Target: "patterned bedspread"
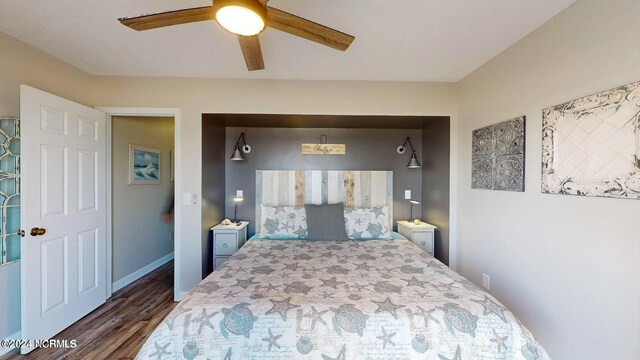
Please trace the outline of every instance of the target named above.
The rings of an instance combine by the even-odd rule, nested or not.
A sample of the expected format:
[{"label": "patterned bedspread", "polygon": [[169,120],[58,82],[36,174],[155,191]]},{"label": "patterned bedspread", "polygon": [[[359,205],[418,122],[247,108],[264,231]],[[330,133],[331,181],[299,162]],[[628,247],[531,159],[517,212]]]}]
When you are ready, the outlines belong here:
[{"label": "patterned bedspread", "polygon": [[218,270],[204,280],[187,296],[152,334],[138,355],[138,359],[352,359],[435,359],[439,360],[502,359],[546,360],[550,358],[526,328],[497,300],[406,240],[333,242],[273,241],[250,241]]}]

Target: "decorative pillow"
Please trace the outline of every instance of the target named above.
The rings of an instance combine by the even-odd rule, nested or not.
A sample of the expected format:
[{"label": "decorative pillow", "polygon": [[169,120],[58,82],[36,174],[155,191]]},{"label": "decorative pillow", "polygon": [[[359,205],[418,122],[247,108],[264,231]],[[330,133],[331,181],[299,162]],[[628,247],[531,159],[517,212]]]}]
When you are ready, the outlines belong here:
[{"label": "decorative pillow", "polygon": [[368,239],[392,239],[391,232],[389,228],[389,207],[386,206],[371,208],[346,208],[344,213],[346,228],[349,239],[357,240]]},{"label": "decorative pillow", "polygon": [[311,205],[305,205],[308,225],[308,239],[314,241],[349,240],[346,231],[344,219],[344,205],[341,203],[337,204]]},{"label": "decorative pillow", "polygon": [[260,239],[305,239],[307,236],[307,225],[305,207],[281,206],[263,205],[262,203],[261,208]]}]

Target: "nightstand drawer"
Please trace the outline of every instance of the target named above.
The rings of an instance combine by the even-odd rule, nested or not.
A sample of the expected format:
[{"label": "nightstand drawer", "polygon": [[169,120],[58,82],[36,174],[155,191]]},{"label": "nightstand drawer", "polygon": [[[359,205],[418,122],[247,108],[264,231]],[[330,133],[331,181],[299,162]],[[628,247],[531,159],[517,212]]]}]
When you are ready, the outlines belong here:
[{"label": "nightstand drawer", "polygon": [[434,248],[433,250],[434,238],[434,232],[432,231],[425,232],[419,231],[413,231],[413,242],[426,252],[433,254]]},{"label": "nightstand drawer", "polygon": [[214,261],[214,270],[217,269],[225,262],[230,258],[228,257],[216,257]]},{"label": "nightstand drawer", "polygon": [[238,237],[237,232],[229,233],[217,232],[215,235],[215,255],[218,256],[222,255],[229,256],[233,254],[237,251],[238,241]]}]

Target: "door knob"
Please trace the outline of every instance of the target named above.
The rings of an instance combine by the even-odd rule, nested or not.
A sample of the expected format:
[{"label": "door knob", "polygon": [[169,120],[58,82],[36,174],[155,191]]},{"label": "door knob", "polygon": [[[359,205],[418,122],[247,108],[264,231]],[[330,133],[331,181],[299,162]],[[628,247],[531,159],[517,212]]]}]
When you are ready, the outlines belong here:
[{"label": "door knob", "polygon": [[42,228],[35,227],[30,230],[30,235],[33,236],[41,236],[45,234],[46,233],[46,229]]}]

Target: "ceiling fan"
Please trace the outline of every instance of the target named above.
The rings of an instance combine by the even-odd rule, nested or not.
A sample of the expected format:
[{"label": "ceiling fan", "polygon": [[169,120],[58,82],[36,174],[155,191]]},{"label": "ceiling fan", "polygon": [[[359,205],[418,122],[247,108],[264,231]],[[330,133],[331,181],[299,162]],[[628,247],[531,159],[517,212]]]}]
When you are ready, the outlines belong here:
[{"label": "ceiling fan", "polygon": [[260,43],[258,36],[267,26],[345,52],[355,38],[352,36],[275,8],[266,6],[269,0],[213,0],[213,5],[134,17],[117,19],[124,25],[138,31],[202,21],[215,20],[225,29],[237,35],[246,64],[249,71],[265,69]]}]

